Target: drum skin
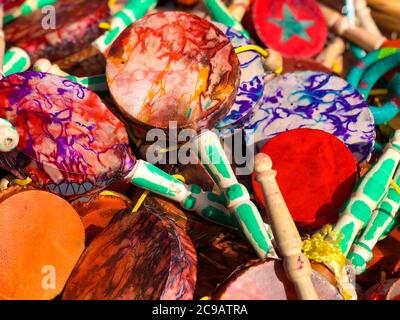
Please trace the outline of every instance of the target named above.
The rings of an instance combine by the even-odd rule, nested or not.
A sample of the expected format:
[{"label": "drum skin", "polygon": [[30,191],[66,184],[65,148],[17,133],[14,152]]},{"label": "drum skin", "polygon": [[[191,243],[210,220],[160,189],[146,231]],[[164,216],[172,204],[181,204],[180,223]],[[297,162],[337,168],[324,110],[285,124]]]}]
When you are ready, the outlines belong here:
[{"label": "drum skin", "polygon": [[205,128],[212,128],[226,115],[235,99],[240,77],[240,67],[238,58],[228,38],[215,26],[209,22],[196,16],[181,12],[162,12],[144,17],[127,28],[114,42],[107,58],[106,75],[111,94],[124,118],[135,131],[135,135],[139,137],[145,135],[146,131],[155,128],[168,129],[171,120],[178,129],[191,128],[197,130]]},{"label": "drum skin", "polygon": [[107,0],[90,1],[84,0],[59,0],[54,6],[56,28],[47,28],[43,27],[43,23],[47,22],[46,17],[41,10],[37,10],[29,15],[18,18],[8,24],[4,29],[7,46],[17,46],[27,51],[30,55],[32,64],[41,58],[46,58],[53,61],[63,58],[88,46],[104,32],[99,26],[100,22],[107,21],[110,15]]},{"label": "drum skin", "polygon": [[192,299],[196,281],[196,253],[192,243],[185,233],[170,220],[158,215],[156,211],[142,208],[133,215],[130,210],[119,212],[104,231],[91,242],[78,262],[67,284],[62,299],[69,300],[181,300]]},{"label": "drum skin", "polygon": [[109,111],[98,96],[85,87],[59,76],[28,71],[23,73],[14,74],[0,80],[0,117],[4,118],[11,122],[17,130],[20,138],[18,147],[10,153],[0,153],[0,166],[21,179],[28,177],[32,179],[34,185],[65,197],[73,197],[93,192],[106,186],[115,180],[125,177],[132,169],[136,161],[130,151],[128,137],[123,124],[118,118]]}]

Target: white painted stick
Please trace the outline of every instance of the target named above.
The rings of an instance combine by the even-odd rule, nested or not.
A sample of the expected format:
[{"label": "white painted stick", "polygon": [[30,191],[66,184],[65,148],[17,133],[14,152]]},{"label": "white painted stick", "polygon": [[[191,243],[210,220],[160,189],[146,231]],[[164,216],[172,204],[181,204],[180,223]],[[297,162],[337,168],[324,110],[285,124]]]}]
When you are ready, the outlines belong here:
[{"label": "white painted stick", "polygon": [[281,193],[275,178],[277,172],[272,169],[272,161],[268,155],[261,153],[256,155],[255,160],[255,167],[256,179],[260,184],[262,189],[268,216],[274,238],[278,249],[283,258],[284,267],[288,277],[294,284],[299,299],[304,300],[318,300],[319,298],[312,283],[311,276],[312,269],[309,260],[302,252],[302,241],[297,229]]}]

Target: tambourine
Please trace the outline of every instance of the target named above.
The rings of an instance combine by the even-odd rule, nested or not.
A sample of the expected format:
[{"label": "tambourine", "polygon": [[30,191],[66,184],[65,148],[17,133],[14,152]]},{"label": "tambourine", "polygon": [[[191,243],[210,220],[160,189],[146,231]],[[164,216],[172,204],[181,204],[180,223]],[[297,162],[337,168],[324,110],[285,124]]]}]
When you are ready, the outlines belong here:
[{"label": "tambourine", "polygon": [[373,150],[375,135],[374,119],[365,101],[355,88],[344,80],[334,75],[318,72],[304,71],[284,74],[271,80],[265,88],[262,103],[253,113],[249,121],[244,125],[246,140],[249,145],[255,144],[257,151],[270,139],[280,133],[291,129],[304,128],[320,129],[334,135],[345,143],[359,162],[367,161]]},{"label": "tambourine", "polygon": [[196,280],[196,251],[188,236],[168,218],[160,216],[157,211],[142,208],[134,214],[124,211],[118,213],[104,231],[91,242],[77,263],[67,283],[62,296],[63,300],[93,300],[188,300],[193,298]]}]

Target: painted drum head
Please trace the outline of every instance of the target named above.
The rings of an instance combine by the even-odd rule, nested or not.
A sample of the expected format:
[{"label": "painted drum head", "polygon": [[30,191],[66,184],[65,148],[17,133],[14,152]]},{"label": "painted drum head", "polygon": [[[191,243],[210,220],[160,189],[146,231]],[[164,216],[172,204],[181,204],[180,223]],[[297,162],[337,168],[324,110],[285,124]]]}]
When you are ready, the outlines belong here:
[{"label": "painted drum head", "polygon": [[[285,273],[282,261],[266,259],[268,260],[260,260],[252,261],[236,269],[217,289],[212,298],[218,300],[298,300],[294,286],[287,277]],[[341,295],[336,286],[332,284],[328,278],[324,275],[313,269],[311,275],[311,279],[318,295],[321,300],[343,300]]]},{"label": "painted drum head", "polygon": [[254,0],[252,11],[252,16],[256,31],[259,37],[265,45],[280,52],[283,56],[302,57],[312,57],[321,51],[325,44],[327,37],[327,25],[319,6],[315,0]]},{"label": "painted drum head", "polygon": [[262,104],[253,114],[246,126],[245,134],[248,146],[255,143],[258,150],[270,139],[280,133],[289,130],[300,128],[310,128],[323,130],[336,136],[345,143],[359,162],[366,161],[373,151],[375,136],[374,120],[366,102],[358,91],[346,81],[337,76],[318,72],[305,71],[284,74],[271,80],[265,88]]},{"label": "painted drum head", "polygon": [[[340,208],[351,195],[357,179],[357,166],[353,155],[343,142],[334,136],[321,130],[307,129],[295,129],[280,134],[270,140],[260,151],[270,156],[273,164],[273,170],[277,171],[276,179],[289,210],[297,226],[310,230],[314,230],[328,224],[333,224],[337,219]],[[255,179],[255,175],[253,174],[253,186],[257,202],[265,207],[265,203],[260,185]]]},{"label": "painted drum head", "polygon": [[0,116],[10,121],[17,129],[20,139],[17,149],[8,153],[0,153],[0,166],[20,178],[30,177],[33,181],[34,185],[64,196],[72,196],[84,194],[95,189],[104,187],[114,180],[124,177],[132,168],[135,163],[134,157],[130,153],[128,138],[124,125],[107,108],[98,96],[85,87],[64,78],[54,75],[29,71],[24,73],[14,74],[0,80]]},{"label": "painted drum head", "polygon": [[77,263],[66,285],[63,295],[63,300],[191,300],[195,289],[197,270],[197,259],[195,249],[190,239],[183,230],[167,217],[161,217],[157,211],[143,207],[133,215],[131,210],[122,211],[115,216],[101,234],[96,237],[87,248]]},{"label": "painted drum head", "polygon": [[90,1],[84,0],[60,0],[54,5],[55,19],[56,25],[52,27],[50,24],[50,19],[43,14],[41,10],[37,10],[30,14],[19,18],[9,23],[4,29],[6,42],[8,46],[16,46],[26,50],[29,54],[33,63],[40,58],[46,58],[52,61],[61,59],[74,53],[89,45],[104,32],[98,25],[109,17],[109,11],[107,0]]},{"label": "painted drum head", "polygon": [[213,24],[196,16],[180,12],[162,12],[144,17],[133,24],[123,32],[113,44],[108,55],[106,71],[108,84],[112,95],[123,116],[130,122],[148,130],[155,127],[167,129],[171,121],[175,121],[178,128],[190,127],[195,129],[212,128],[226,115],[235,99],[240,77],[240,66],[238,58],[228,38]]},{"label": "painted drum head", "polygon": [[[240,123],[249,117],[254,107],[261,101],[264,85],[265,71],[261,55],[254,51],[249,51],[238,54],[241,72],[240,82],[235,101],[227,115],[218,123],[217,127],[218,129],[229,128],[235,128]],[[229,39],[235,49],[246,45],[253,44],[246,37],[236,30],[223,24],[214,22],[214,23]]]}]

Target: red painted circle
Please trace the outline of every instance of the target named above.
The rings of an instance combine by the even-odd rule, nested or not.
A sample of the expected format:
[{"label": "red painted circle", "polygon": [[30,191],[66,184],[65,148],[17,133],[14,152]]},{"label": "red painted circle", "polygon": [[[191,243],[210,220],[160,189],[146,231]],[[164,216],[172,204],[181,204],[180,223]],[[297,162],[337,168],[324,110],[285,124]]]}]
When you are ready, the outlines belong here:
[{"label": "red painted circle", "polygon": [[[339,209],[350,196],[357,178],[357,171],[356,162],[350,150],[335,136],[320,130],[302,128],[288,131],[280,134],[273,138],[259,151],[267,154],[271,157],[273,164],[273,169],[277,171],[276,179],[291,214],[297,225],[308,229],[316,229],[328,223],[333,223],[337,220]],[[253,184],[256,200],[264,206],[264,201],[260,186],[253,175]]]},{"label": "red painted circle", "polygon": [[[326,22],[320,9],[315,0],[254,0],[252,11],[252,16],[255,28],[258,35],[265,45],[280,52],[282,55],[296,57],[312,57],[321,51],[325,44],[327,37],[328,31]],[[290,19],[295,20],[296,24],[289,25]],[[293,32],[299,29],[300,24],[302,32]],[[286,26],[283,29],[282,25]],[[285,33],[287,37],[285,40]]]}]

